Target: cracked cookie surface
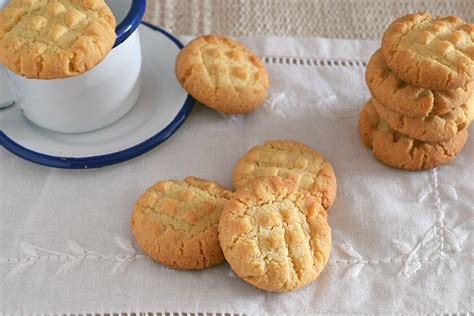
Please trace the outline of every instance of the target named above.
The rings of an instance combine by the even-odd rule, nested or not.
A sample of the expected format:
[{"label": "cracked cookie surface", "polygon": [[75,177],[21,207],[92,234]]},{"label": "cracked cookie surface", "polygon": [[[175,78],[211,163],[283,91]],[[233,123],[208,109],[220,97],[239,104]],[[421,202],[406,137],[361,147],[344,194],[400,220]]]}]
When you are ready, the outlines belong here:
[{"label": "cracked cookie surface", "polygon": [[160,181],[143,193],[135,204],[131,220],[132,231],[139,246],[146,254],[155,260],[169,267],[177,269],[202,269],[216,265],[224,261],[218,238],[218,222],[225,202],[230,198],[231,192],[214,182],[192,177],[188,177],[183,180],[170,180]]},{"label": "cracked cookie surface", "polygon": [[242,156],[239,160],[234,168],[232,178],[233,185],[237,189],[253,179],[264,176],[278,176],[290,179],[296,182],[299,187],[316,196],[321,196],[323,206],[326,210],[330,208],[336,198],[337,185],[335,173],[330,163],[321,155],[308,146],[300,143],[288,140],[272,140],[256,146]]},{"label": "cracked cookie surface", "polygon": [[431,114],[438,115],[442,115],[465,103],[474,90],[474,81],[468,83],[462,87],[456,89],[445,91],[439,91],[417,87],[406,83],[397,77],[385,63],[381,50],[377,50],[372,56],[367,66],[366,77],[367,84],[374,98],[380,103],[388,108],[401,114],[414,117],[420,117],[427,116]]},{"label": "cracked cookie surface", "polygon": [[268,74],[265,67],[259,58],[249,49],[243,45],[227,37],[212,35],[197,37],[184,47],[177,56],[175,69],[177,78],[181,85],[196,99],[205,105],[223,113],[232,114],[239,114],[251,112],[261,105],[267,96],[269,84]]},{"label": "cracked cookie surface", "polygon": [[390,128],[380,117],[377,113],[371,100],[364,107],[360,114],[358,125],[359,131],[362,141],[368,148],[372,149],[375,157],[382,162],[392,167],[410,170],[418,170],[435,168],[452,160],[463,148],[468,138],[468,133],[466,129],[456,133],[452,139],[441,142],[422,142],[397,132]]},{"label": "cracked cookie surface", "polygon": [[417,13],[404,16],[394,21],[384,33],[382,41],[382,49],[385,61],[398,77],[404,81],[415,86],[442,91],[454,89],[464,86],[474,79],[474,24],[465,23],[462,19],[454,16],[440,17],[433,19],[429,13]]},{"label": "cracked cookie surface", "polygon": [[378,102],[374,99],[371,100],[377,113],[390,127],[398,132],[422,141],[433,142],[437,142],[451,139],[460,131],[467,128],[474,118],[474,95],[468,99],[466,103],[452,110],[446,114],[440,116],[436,115],[430,115],[426,117],[414,118],[409,116],[405,116],[389,109]]},{"label": "cracked cookie surface", "polygon": [[13,72],[25,77],[35,79],[56,79],[74,76],[81,74],[97,65],[107,55],[114,45],[116,38],[115,30],[116,24],[115,18],[104,0],[13,0],[0,11],[0,62]]},{"label": "cracked cookie surface", "polygon": [[219,240],[226,259],[235,273],[245,281],[263,290],[275,292],[283,292],[297,289],[315,280],[328,262],[331,244],[331,230],[327,222],[327,213],[321,205],[321,201],[307,192],[301,192],[294,181],[274,176],[256,179],[238,189],[224,208],[219,225]]}]

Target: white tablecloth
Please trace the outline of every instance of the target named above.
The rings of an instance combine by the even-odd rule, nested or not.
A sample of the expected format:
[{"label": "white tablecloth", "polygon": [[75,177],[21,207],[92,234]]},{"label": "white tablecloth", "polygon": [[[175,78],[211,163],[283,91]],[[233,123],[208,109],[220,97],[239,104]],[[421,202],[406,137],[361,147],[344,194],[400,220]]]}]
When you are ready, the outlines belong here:
[{"label": "white tablecloth", "polygon": [[[97,170],[58,170],[31,164],[0,148],[0,313],[122,313],[145,312],[262,313],[464,313],[474,310],[472,298],[473,242],[470,236],[473,226],[474,185],[471,171],[474,167],[474,142],[470,139],[462,153],[450,164],[431,171],[409,172],[389,168],[376,161],[360,141],[357,130],[357,114],[369,96],[364,79],[365,63],[378,45],[376,41],[262,37],[242,39],[264,59],[271,78],[270,96],[264,105],[253,114],[242,116],[225,116],[199,105],[188,120],[174,136],[156,149],[131,161]],[[167,178],[181,178],[192,175],[216,180],[230,188],[232,168],[239,157],[251,147],[266,140],[282,138],[304,142],[324,154],[333,165],[338,179],[337,199],[328,216],[333,233],[333,247],[329,263],[316,282],[293,293],[274,294],[261,291],[236,278],[227,264],[203,271],[191,272],[173,271],[153,262],[136,249],[129,226],[130,211],[138,195],[156,181]]]}]

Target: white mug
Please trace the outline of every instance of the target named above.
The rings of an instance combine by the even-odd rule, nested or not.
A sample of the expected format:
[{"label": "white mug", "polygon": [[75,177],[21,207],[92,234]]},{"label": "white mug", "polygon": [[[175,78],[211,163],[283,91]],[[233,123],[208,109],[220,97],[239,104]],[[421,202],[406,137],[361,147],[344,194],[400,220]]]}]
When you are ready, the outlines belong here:
[{"label": "white mug", "polygon": [[116,121],[126,114],[135,105],[140,93],[140,77],[142,62],[142,58],[138,27],[143,17],[146,6],[146,0],[109,0],[107,2],[116,17],[117,23],[116,33],[118,37],[113,48],[103,61],[90,70],[80,75],[68,78],[49,80],[28,79],[6,70],[8,81],[4,73],[0,73],[0,108],[10,107],[13,103],[21,109],[25,117],[38,126],[50,130],[63,133],[79,133],[92,131],[106,126]]}]

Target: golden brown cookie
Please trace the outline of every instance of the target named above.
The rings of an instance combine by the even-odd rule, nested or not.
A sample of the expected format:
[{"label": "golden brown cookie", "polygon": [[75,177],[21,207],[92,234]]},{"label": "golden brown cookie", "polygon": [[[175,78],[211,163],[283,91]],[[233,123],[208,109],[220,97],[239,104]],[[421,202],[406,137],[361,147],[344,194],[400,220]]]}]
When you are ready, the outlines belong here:
[{"label": "golden brown cookie", "polygon": [[401,17],[393,22],[384,33],[382,41],[382,49],[385,61],[398,77],[409,84],[420,87],[442,91],[454,89],[465,86],[470,81],[474,79],[474,24],[468,24],[456,16],[439,17],[434,20],[429,13],[416,13]]},{"label": "golden brown cookie", "polygon": [[42,79],[55,79],[73,76],[81,74],[97,65],[109,52],[115,43],[116,37],[115,31],[116,23],[114,16],[104,0],[13,0],[0,11],[0,62],[12,71],[27,78]]},{"label": "golden brown cookie", "polygon": [[373,99],[372,102],[378,114],[390,127],[398,132],[422,141],[433,142],[437,142],[447,140],[452,138],[460,131],[468,127],[474,117],[474,96],[471,96],[466,103],[441,116],[435,115],[430,115],[426,117],[415,118],[402,115],[389,109]]},{"label": "golden brown cookie", "polygon": [[224,203],[228,201],[231,193],[217,183],[193,177],[188,177],[183,180],[170,180],[160,181],[146,191],[137,201],[134,208],[131,220],[132,231],[139,246],[146,254],[155,260],[169,267],[177,269],[202,269],[216,265],[224,261],[218,239],[218,224]]},{"label": "golden brown cookie", "polygon": [[468,138],[468,133],[466,129],[458,132],[452,139],[441,142],[422,142],[397,132],[390,128],[379,116],[375,110],[373,103],[370,100],[364,107],[359,117],[359,131],[363,143],[369,148],[373,150],[373,154],[377,159],[390,166],[403,169],[412,170],[431,169],[447,163],[453,159],[463,148]]},{"label": "golden brown cookie", "polygon": [[331,244],[331,229],[327,222],[327,215],[319,200],[307,192],[301,192],[294,181],[278,177],[265,177],[254,180],[239,188],[225,206],[219,224],[219,240],[226,259],[235,273],[245,281],[263,290],[275,292],[283,292],[297,289],[315,280],[321,272],[328,261]]},{"label": "golden brown cookie", "polygon": [[268,74],[261,60],[249,49],[236,41],[226,37],[214,35],[209,35],[196,38],[183,48],[176,59],[176,76],[181,85],[196,99],[202,103],[218,111],[229,114],[239,114],[251,112],[263,103],[267,95],[269,84]]},{"label": "golden brown cookie", "polygon": [[237,189],[253,179],[264,176],[279,176],[290,179],[296,182],[302,190],[306,190],[316,196],[321,195],[323,205],[326,210],[330,208],[336,198],[337,185],[335,173],[330,163],[326,161],[324,157],[308,146],[300,143],[288,140],[272,140],[256,146],[241,157],[234,168],[232,179],[234,187]]},{"label": "golden brown cookie", "polygon": [[437,91],[416,87],[406,83],[397,77],[385,63],[381,50],[377,50],[368,63],[366,73],[366,81],[373,97],[380,103],[390,109],[406,116],[419,117],[427,116],[431,114],[436,115],[442,115],[465,103],[474,90],[474,81],[454,90],[442,91]]}]

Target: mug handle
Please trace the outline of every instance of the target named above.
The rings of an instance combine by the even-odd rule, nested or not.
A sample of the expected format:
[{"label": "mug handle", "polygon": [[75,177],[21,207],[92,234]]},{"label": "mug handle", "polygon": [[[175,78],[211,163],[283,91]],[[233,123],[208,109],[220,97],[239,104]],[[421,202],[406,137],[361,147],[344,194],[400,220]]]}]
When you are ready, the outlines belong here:
[{"label": "mug handle", "polygon": [[0,66],[0,110],[3,110],[9,108],[15,104],[15,99],[12,92],[11,85],[10,81],[6,72],[6,70],[1,64]]}]

